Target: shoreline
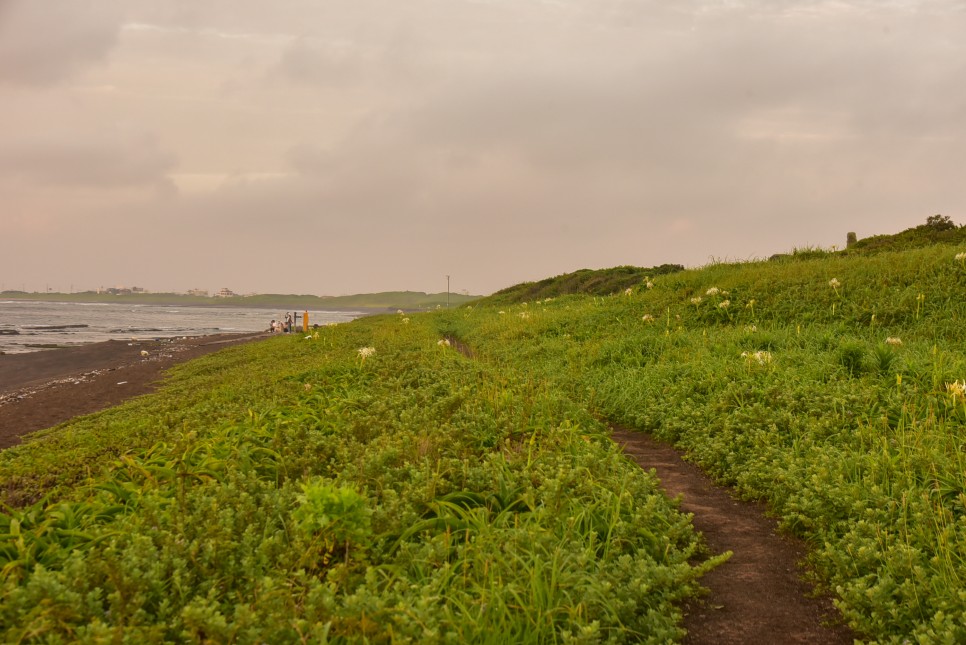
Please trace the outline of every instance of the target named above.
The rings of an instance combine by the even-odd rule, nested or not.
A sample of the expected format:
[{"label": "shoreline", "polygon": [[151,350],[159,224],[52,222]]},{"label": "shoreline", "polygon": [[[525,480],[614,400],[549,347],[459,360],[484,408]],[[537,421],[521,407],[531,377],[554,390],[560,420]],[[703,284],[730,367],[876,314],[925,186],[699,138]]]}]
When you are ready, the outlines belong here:
[{"label": "shoreline", "polygon": [[97,412],[154,390],[169,367],[231,346],[271,338],[272,334],[264,332],[241,332],[200,336],[122,341],[112,340],[58,349],[0,355],[0,449],[16,445],[31,433],[58,425],[75,417]]},{"label": "shoreline", "polygon": [[[429,311],[446,304],[446,294],[428,294],[421,292],[390,292],[375,294],[359,294],[348,296],[324,296],[287,295],[276,297],[269,294],[253,296],[237,296],[223,298],[169,294],[128,294],[112,296],[92,297],[88,295],[56,293],[46,294],[14,293],[0,291],[0,302],[30,302],[63,304],[156,306],[265,309],[269,310],[356,313],[364,315],[374,315],[382,313],[392,313],[399,309],[409,312]],[[458,306],[483,297],[451,293],[452,306]],[[397,294],[412,294],[411,298],[401,297]]]}]

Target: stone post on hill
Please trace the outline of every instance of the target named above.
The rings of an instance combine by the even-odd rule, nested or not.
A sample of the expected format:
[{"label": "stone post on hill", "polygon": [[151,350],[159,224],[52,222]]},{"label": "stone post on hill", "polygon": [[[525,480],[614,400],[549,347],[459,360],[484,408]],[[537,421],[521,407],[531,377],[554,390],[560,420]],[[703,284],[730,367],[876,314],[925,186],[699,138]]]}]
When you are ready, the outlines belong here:
[{"label": "stone post on hill", "polygon": [[857,237],[855,232],[848,232],[847,237],[846,248],[853,246],[857,241]]}]

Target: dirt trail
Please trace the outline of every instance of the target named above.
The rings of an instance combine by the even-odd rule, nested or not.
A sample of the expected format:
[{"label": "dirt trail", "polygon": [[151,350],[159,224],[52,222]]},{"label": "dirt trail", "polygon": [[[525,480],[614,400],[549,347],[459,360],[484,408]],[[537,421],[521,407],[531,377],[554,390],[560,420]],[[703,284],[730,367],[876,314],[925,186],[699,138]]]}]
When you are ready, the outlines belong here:
[{"label": "dirt trail", "polygon": [[685,625],[689,635],[683,642],[690,645],[767,644],[803,643],[814,644],[852,643],[856,635],[836,622],[837,613],[829,599],[812,597],[811,589],[801,578],[797,564],[805,557],[805,546],[796,539],[776,534],[776,521],[765,517],[763,505],[736,500],[716,485],[697,467],[683,461],[677,451],[645,434],[622,429],[615,429],[611,437],[645,470],[655,469],[668,497],[682,496],[681,510],[693,514],[694,527],[701,532],[713,553],[733,551],[731,559],[702,578],[701,582],[712,593],[687,605]]}]

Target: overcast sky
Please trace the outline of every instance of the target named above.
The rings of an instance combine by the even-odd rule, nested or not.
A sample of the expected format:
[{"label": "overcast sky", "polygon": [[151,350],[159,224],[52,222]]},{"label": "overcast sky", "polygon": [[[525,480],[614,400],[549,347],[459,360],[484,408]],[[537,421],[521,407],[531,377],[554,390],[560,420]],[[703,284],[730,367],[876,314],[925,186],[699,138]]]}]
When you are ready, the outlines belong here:
[{"label": "overcast sky", "polygon": [[106,286],[140,286],[153,291],[228,287],[238,292],[341,294],[389,290],[443,291],[450,274],[452,290],[483,294],[517,283],[585,268],[756,259],[804,246],[843,246],[848,230],[863,236],[901,231],[939,213],[966,223],[966,1],[661,0],[0,0],[0,280],[4,289],[74,291]]}]

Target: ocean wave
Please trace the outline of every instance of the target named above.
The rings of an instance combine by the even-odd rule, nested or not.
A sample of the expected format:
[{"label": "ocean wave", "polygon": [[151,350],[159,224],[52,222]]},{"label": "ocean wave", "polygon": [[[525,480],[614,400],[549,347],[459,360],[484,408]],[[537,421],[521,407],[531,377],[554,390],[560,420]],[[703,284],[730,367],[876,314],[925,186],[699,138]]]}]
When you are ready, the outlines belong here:
[{"label": "ocean wave", "polygon": [[181,327],[130,327],[126,328],[109,329],[108,333],[117,334],[158,332],[163,333],[178,333],[187,331],[191,331],[195,328]]},{"label": "ocean wave", "polygon": [[68,329],[73,329],[88,328],[89,324],[61,324],[59,325],[21,325],[21,329],[35,331],[56,331]]}]

